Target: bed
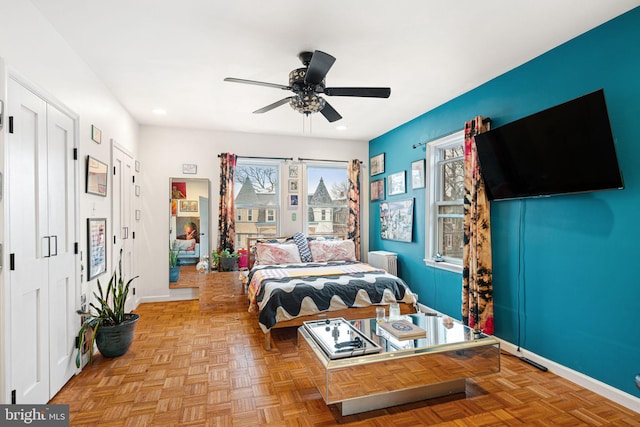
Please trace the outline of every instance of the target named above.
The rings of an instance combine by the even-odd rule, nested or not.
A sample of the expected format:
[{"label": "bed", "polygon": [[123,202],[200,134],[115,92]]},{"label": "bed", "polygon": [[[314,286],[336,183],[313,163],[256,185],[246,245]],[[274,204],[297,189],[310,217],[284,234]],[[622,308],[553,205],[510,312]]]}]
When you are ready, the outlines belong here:
[{"label": "bed", "polygon": [[271,349],[271,329],[298,326],[305,321],[341,317],[349,320],[375,317],[375,310],[377,306],[398,302],[403,314],[416,312],[416,297],[403,280],[380,269],[355,260],[355,246],[351,240],[322,237],[307,238],[296,232],[295,239],[283,237],[264,239],[249,238],[249,267],[247,292],[249,299],[249,311],[257,315],[259,326],[265,334],[265,349]]}]

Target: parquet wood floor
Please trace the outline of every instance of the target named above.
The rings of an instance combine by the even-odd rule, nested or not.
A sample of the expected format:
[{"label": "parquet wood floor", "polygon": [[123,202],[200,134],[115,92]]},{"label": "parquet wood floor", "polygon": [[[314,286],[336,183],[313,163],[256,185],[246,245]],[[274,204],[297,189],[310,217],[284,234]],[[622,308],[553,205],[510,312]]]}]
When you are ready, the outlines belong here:
[{"label": "parquet wood floor", "polygon": [[462,394],[343,417],[335,405],[327,406],[309,379],[297,353],[295,329],[273,330],[274,350],[267,352],[263,345],[263,335],[254,316],[246,312],[246,297],[238,289],[222,287],[219,293],[219,303],[201,311],[198,301],[141,304],[136,311],[140,316],[133,345],[126,355],[111,360],[99,356],[56,395],[50,403],[70,405],[71,426],[337,426],[500,426],[523,425],[557,426],[602,425],[640,426],[640,415],[551,373],[544,373],[508,355],[503,355],[501,373],[468,381],[466,397]]}]

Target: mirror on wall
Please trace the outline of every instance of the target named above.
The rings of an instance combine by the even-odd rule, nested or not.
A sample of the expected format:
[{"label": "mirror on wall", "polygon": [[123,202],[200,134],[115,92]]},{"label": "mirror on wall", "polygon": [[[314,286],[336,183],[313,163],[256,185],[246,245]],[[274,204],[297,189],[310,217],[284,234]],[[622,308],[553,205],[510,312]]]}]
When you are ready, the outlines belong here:
[{"label": "mirror on wall", "polygon": [[210,214],[209,210],[210,190],[210,184],[208,179],[189,178],[177,178],[170,178],[170,225],[169,248],[177,252],[177,267],[170,270],[170,288],[181,288],[198,287],[198,273],[196,267],[201,258],[210,256]]}]

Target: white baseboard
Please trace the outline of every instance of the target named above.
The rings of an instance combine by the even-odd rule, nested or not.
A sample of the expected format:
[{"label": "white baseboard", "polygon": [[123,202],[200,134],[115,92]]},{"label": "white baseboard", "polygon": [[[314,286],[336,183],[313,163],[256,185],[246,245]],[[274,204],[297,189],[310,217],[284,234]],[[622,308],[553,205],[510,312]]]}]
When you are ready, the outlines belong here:
[{"label": "white baseboard", "polygon": [[[623,406],[636,412],[640,413],[640,398],[632,395],[572,369],[547,359],[529,351],[522,349],[518,353],[517,346],[499,338],[495,337],[500,343],[502,349],[511,354],[522,357],[525,357],[546,367],[551,372]],[[419,303],[418,307],[421,312],[438,312],[431,308]],[[633,383],[633,377],[628,380]]]},{"label": "white baseboard", "polygon": [[[636,412],[640,413],[640,398],[634,396],[586,375],[521,348],[518,353],[517,346],[496,337],[500,341],[502,349],[513,355],[525,357],[542,365],[548,368],[549,371],[559,376],[568,380],[623,406]],[[633,383],[633,377],[628,380]]]},{"label": "white baseboard", "polygon": [[161,295],[144,297],[139,299],[139,303],[167,302],[176,301],[181,301],[198,299],[198,291],[196,288],[195,291],[182,293],[177,293],[173,292],[169,295]]}]

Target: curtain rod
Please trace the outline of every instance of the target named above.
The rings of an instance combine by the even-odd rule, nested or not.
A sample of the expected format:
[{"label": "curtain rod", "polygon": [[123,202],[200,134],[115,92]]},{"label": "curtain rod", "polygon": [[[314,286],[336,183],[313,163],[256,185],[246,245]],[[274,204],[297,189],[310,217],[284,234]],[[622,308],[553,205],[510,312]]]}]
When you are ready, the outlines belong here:
[{"label": "curtain rod", "polygon": [[[440,139],[458,132],[465,129],[460,129],[460,130],[456,130],[444,135],[442,135],[424,142],[413,144],[412,148],[414,149],[427,144],[430,142]],[[486,118],[482,120],[483,124],[491,123],[491,119],[490,118]]]},{"label": "curtain rod", "polygon": [[[274,160],[288,160],[292,161],[295,160],[291,157],[286,158],[284,157],[271,157],[251,156],[244,156],[238,155],[235,157],[239,158],[252,159]],[[218,154],[218,158],[222,157]]]},{"label": "curtain rod", "polygon": [[[302,158],[298,157],[298,161],[311,161],[326,162],[345,163],[349,163],[350,161],[337,160],[321,159]],[[360,164],[362,164],[362,161],[359,161]]]}]

